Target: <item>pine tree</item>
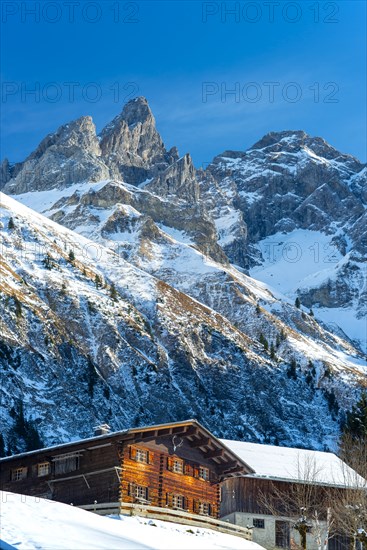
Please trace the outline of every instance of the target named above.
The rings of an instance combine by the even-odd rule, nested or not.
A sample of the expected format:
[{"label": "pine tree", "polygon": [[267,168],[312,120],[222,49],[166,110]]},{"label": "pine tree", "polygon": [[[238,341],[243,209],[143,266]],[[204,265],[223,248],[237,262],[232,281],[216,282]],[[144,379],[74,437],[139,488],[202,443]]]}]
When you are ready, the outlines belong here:
[{"label": "pine tree", "polygon": [[270,350],[270,355],[271,359],[275,359],[276,358],[274,345],[275,344],[271,343]]},{"label": "pine tree", "polygon": [[301,303],[299,297],[297,297],[295,301],[295,307],[299,309],[301,307]]},{"label": "pine tree", "polygon": [[263,346],[265,351],[268,351],[269,345],[267,340],[263,334],[264,333],[260,333],[259,340],[259,341]]},{"label": "pine tree", "polygon": [[13,435],[14,435],[23,440],[25,446],[25,450],[28,451],[34,450],[42,447],[43,443],[40,436],[38,431],[34,423],[25,419],[23,402],[21,399],[18,404],[16,409],[12,408],[11,413],[14,419]]},{"label": "pine tree", "polygon": [[102,286],[102,282],[101,278],[97,273],[95,276],[95,285],[97,289],[101,287]]},{"label": "pine tree", "polygon": [[14,221],[12,217],[10,217],[9,220],[8,224],[8,228],[9,230],[13,230],[15,227]]},{"label": "pine tree", "polygon": [[261,308],[258,302],[256,305],[256,314],[259,315],[261,311]]},{"label": "pine tree", "polygon": [[358,402],[353,406],[351,411],[347,413],[347,417],[346,422],[344,428],[344,432],[350,434],[354,437],[361,438],[367,438],[367,391],[363,391],[360,398]]},{"label": "pine tree", "polygon": [[71,263],[73,263],[75,260],[75,255],[73,250],[71,248],[69,251],[68,258]]},{"label": "pine tree", "polygon": [[118,299],[118,297],[116,289],[115,284],[112,282],[110,286],[110,296],[113,301],[117,301]]},{"label": "pine tree", "polygon": [[297,363],[295,359],[296,358],[292,358],[291,362],[287,370],[287,374],[288,378],[298,379],[297,378]]},{"label": "pine tree", "polygon": [[53,266],[53,262],[51,257],[48,252],[42,261],[43,264],[46,269],[51,270]]},{"label": "pine tree", "polygon": [[14,295],[13,297],[15,306],[15,313],[17,318],[23,317],[22,316],[22,308],[21,303],[18,298]]},{"label": "pine tree", "polygon": [[314,317],[314,313],[312,309],[310,309],[309,314],[310,316]]}]

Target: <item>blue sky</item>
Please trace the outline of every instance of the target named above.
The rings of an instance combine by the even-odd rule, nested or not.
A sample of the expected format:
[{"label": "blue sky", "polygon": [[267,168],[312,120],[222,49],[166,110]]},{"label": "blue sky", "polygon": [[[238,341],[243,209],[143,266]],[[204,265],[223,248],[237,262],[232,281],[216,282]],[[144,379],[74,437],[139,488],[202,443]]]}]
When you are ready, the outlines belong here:
[{"label": "blue sky", "polygon": [[157,121],[157,126],[167,147],[177,146],[181,154],[191,152],[197,166],[203,165],[225,149],[244,150],[270,131],[301,128],[312,135],[322,136],[338,149],[366,161],[366,5],[364,1],[319,2],[315,1],[289,2],[211,2],[189,1],[160,2],[78,1],[72,2],[56,1],[20,2],[3,0],[2,5],[2,51],[1,75],[2,81],[1,158],[7,157],[13,162],[21,160],[33,150],[45,135],[65,123],[82,115],[91,114],[98,130],[118,113],[126,101],[137,95],[147,97]]}]

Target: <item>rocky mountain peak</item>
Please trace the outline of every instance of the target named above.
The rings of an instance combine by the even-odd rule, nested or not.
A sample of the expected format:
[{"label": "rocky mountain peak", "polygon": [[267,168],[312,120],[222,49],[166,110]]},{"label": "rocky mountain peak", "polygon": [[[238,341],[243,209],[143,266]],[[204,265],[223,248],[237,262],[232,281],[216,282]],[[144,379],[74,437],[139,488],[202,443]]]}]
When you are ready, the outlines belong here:
[{"label": "rocky mountain peak", "polygon": [[155,120],[146,98],[142,97],[137,97],[127,103],[124,107],[122,112],[122,116],[129,126],[135,124],[139,122],[143,123],[149,121],[153,121],[155,125]]},{"label": "rocky mountain peak", "polygon": [[109,177],[109,170],[100,159],[101,151],[94,123],[90,116],[82,116],[75,120],[59,127],[56,132],[48,134],[31,154],[27,157],[25,161],[14,166],[11,179],[5,184],[4,191],[8,193],[19,194],[31,191],[40,191],[58,188],[63,188],[82,181],[96,181]]},{"label": "rocky mountain peak", "polygon": [[103,155],[114,177],[121,178],[134,184],[138,184],[149,178],[153,177],[177,159],[177,153],[172,148],[168,153],[156,128],[155,120],[148,103],[144,97],[138,97],[125,105],[121,113],[112,120],[100,133],[100,144]]},{"label": "rocky mountain peak", "polygon": [[37,148],[26,160],[37,158],[40,158],[49,147],[57,147],[67,154],[67,149],[72,155],[75,151],[75,148],[82,148],[92,154],[98,156],[101,154],[95,126],[91,117],[89,116],[82,116],[77,119],[59,127],[57,131],[46,136]]},{"label": "rocky mountain peak", "polygon": [[281,142],[284,147],[288,143],[299,144],[299,145],[303,143],[305,139],[310,137],[302,130],[295,130],[297,131],[289,130],[277,132],[270,132],[252,146],[249,150],[258,149],[262,149]]}]

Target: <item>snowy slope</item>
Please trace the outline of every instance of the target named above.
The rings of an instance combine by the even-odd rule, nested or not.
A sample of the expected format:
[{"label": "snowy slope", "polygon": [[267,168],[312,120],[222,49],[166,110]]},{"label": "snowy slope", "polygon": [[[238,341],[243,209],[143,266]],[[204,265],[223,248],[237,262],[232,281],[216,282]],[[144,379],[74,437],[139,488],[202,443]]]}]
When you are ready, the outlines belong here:
[{"label": "snowy slope", "polygon": [[[240,330],[224,315],[131,264],[110,249],[61,226],[2,194],[3,243],[2,294],[1,306],[4,323],[3,338],[0,348],[0,362],[6,374],[0,413],[8,434],[7,444],[13,451],[18,450],[13,429],[13,416],[19,399],[23,399],[26,416],[36,423],[44,440],[49,444],[90,435],[93,425],[105,420],[115,429],[167,421],[183,417],[195,417],[217,433],[229,437],[246,437],[251,440],[272,441],[287,444],[307,443],[317,448],[326,444],[333,447],[338,428],[337,409],[330,409],[330,394],[334,394],[341,410],[349,406],[351,395],[358,395],[358,385],[363,377],[363,365],[353,349],[344,341],[327,333],[308,315],[305,321],[296,307],[279,302],[263,289],[261,284],[230,268],[224,269],[205,257],[210,272],[200,273],[201,280],[208,276],[232,277],[233,283],[222,285],[221,302],[229,304],[236,302],[247,332]],[[258,340],[261,331],[274,341],[279,337],[274,360]],[[296,380],[287,374],[292,357],[297,359]],[[195,256],[199,252],[174,240],[173,245]],[[287,317],[291,325],[279,321],[267,308]],[[113,281],[117,290],[117,301],[110,298],[110,287]],[[46,269],[44,262],[47,253],[53,264],[53,269]],[[300,414],[295,407],[295,391],[304,421],[300,423]],[[278,386],[281,399],[273,400],[274,385]],[[69,249],[74,251],[75,262],[68,260]],[[220,283],[220,278],[212,288],[208,284],[208,296]],[[11,215],[16,228],[7,229]],[[201,284],[194,273],[191,284]],[[305,428],[312,417],[314,429]],[[100,276],[101,284],[96,287],[95,275]],[[263,306],[256,310],[258,300],[262,300]],[[303,325],[304,336],[296,330]],[[225,293],[226,285],[234,294]],[[76,413],[70,417],[70,408]]]},{"label": "snowy slope", "polygon": [[[115,429],[194,416],[222,436],[293,445],[333,448],[346,410],[352,406],[366,382],[366,363],[363,351],[367,296],[365,282],[366,170],[358,160],[337,151],[320,138],[313,138],[300,131],[270,133],[246,152],[228,151],[215,158],[205,171],[196,170],[188,153],[180,158],[175,148],[167,151],[155,127],[155,120],[144,97],[135,99],[97,136],[91,117],[83,117],[51,133],[23,163],[7,166],[3,190],[17,201],[2,196],[2,244],[4,256],[0,302],[4,328],[0,349],[0,365],[5,369],[4,404],[0,412],[10,439],[19,398],[24,402],[26,417],[34,421],[47,443],[89,435],[91,426],[105,420]],[[71,422],[67,412],[73,409],[77,422]],[[296,295],[301,299],[301,309],[294,306]],[[8,228],[10,217],[14,217],[15,229]],[[66,404],[59,397],[64,393],[69,396]]]},{"label": "snowy slope", "polygon": [[0,549],[5,550],[16,548],[20,550],[94,550],[132,550],[136,549],[167,550],[175,549],[210,550],[228,549],[239,550],[261,550],[262,546],[236,536],[220,533],[210,530],[154,520],[148,520],[138,517],[102,517],[65,504],[38,498],[6,492],[0,492],[1,503],[0,516],[1,521],[0,536]]}]

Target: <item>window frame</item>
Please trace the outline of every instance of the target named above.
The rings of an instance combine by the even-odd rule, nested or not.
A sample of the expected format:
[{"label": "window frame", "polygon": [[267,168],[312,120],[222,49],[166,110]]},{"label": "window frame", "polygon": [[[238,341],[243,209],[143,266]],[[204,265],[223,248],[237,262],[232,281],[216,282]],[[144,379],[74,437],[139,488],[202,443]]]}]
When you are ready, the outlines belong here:
[{"label": "window frame", "polygon": [[199,515],[210,516],[211,512],[211,507],[210,503],[206,502],[199,502],[198,511],[198,513]]},{"label": "window frame", "polygon": [[204,466],[199,466],[199,479],[201,479],[205,481],[209,481],[210,479],[210,469]]},{"label": "window frame", "polygon": [[148,502],[148,487],[146,486],[136,484],[134,487],[133,491],[134,497],[137,500],[143,500]]},{"label": "window frame", "polygon": [[[172,494],[172,508],[176,508],[180,510],[185,510],[185,499],[184,495],[180,494]],[[179,500],[181,501],[182,505],[179,504]]]},{"label": "window frame", "polygon": [[[265,519],[263,518],[253,518],[253,527],[259,529],[265,529]],[[256,522],[257,524],[257,525],[255,524]],[[260,526],[259,524],[260,522]]]},{"label": "window frame", "polygon": [[[44,477],[50,474],[51,472],[51,466],[50,462],[46,461],[42,462],[37,464],[37,477]],[[45,467],[47,467],[47,471],[43,471],[45,470]]]},{"label": "window frame", "polygon": [[27,467],[19,467],[11,470],[11,481],[13,481],[17,482],[22,480],[26,478],[27,477],[28,469]]},{"label": "window frame", "polygon": [[[149,455],[147,450],[139,447],[136,447],[135,450],[135,461],[140,463],[147,464],[149,463]],[[141,458],[141,454],[143,458],[142,460]]]},{"label": "window frame", "polygon": [[80,454],[69,453],[71,454],[61,455],[53,458],[53,462],[54,466],[53,467],[55,475],[61,475],[69,473],[78,470],[80,467]]},{"label": "window frame", "polygon": [[180,474],[184,474],[184,462],[183,460],[178,458],[174,458],[172,462],[172,472]]}]

